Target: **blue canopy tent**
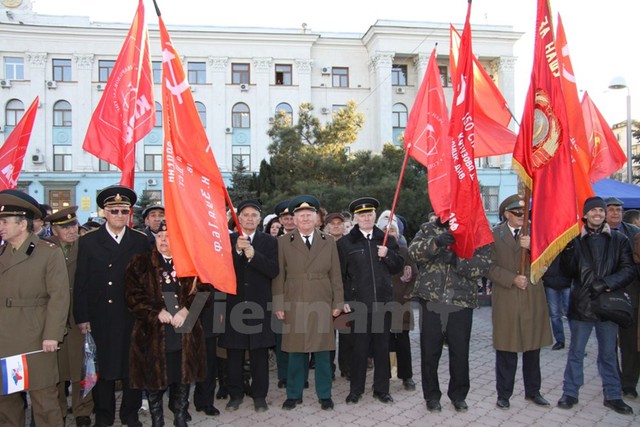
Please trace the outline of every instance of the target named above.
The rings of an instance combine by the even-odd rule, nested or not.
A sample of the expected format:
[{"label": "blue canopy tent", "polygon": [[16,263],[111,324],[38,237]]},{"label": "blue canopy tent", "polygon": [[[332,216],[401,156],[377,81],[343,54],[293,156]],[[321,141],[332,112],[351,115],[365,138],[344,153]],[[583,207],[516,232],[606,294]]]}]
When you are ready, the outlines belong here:
[{"label": "blue canopy tent", "polygon": [[592,185],[595,194],[603,198],[611,197],[615,197],[621,200],[624,204],[624,209],[640,209],[640,186],[638,186],[606,178],[598,181]]}]

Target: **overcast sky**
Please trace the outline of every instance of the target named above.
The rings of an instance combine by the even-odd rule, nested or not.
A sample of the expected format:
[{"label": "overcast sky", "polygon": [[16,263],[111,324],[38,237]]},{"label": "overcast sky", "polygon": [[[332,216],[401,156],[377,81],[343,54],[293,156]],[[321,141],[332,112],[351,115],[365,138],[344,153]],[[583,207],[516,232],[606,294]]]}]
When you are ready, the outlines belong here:
[{"label": "overcast sky", "polygon": [[[467,0],[405,0],[397,2],[386,0],[242,0],[238,1],[200,0],[157,0],[166,25],[177,24],[298,28],[304,23],[313,31],[330,31],[364,33],[378,19],[440,22],[462,24],[466,13]],[[567,35],[572,62],[580,89],[587,90],[610,124],[626,120],[626,90],[611,91],[606,89],[613,76],[624,76],[631,90],[633,118],[640,121],[640,26],[637,22],[640,17],[640,0],[550,0],[555,26],[557,14],[561,14]],[[522,103],[528,87],[533,55],[533,32],[535,24],[536,0],[473,0],[472,24],[494,24],[509,25],[525,34],[516,45],[516,105],[512,107],[519,119],[522,111]],[[137,0],[33,0],[34,9],[38,14],[88,16],[94,21],[119,22],[131,23],[137,6]],[[149,22],[157,23],[152,0],[144,0]]]}]

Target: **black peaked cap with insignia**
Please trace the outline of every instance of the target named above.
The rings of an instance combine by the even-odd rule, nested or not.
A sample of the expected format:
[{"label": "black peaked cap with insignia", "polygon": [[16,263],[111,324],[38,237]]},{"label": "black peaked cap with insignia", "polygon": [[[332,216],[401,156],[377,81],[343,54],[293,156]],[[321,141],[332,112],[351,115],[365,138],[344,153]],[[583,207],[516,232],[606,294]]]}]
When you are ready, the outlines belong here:
[{"label": "black peaked cap with insignia", "polygon": [[64,209],[60,210],[45,217],[43,221],[47,221],[51,223],[51,225],[66,226],[73,225],[78,223],[78,219],[76,213],[79,206],[71,206]]},{"label": "black peaked cap with insignia", "polygon": [[142,215],[143,220],[147,218],[148,214],[152,211],[157,210],[162,210],[164,213],[165,209],[164,206],[160,205],[153,205],[149,206],[143,210]]},{"label": "black peaked cap with insignia", "polygon": [[362,197],[355,200],[350,203],[349,208],[350,212],[354,214],[371,211],[375,211],[379,206],[379,202],[377,199],[370,197]]},{"label": "black peaked cap with insignia", "polygon": [[31,196],[21,191],[10,189],[6,190],[0,191],[0,216],[23,216],[29,219],[42,219],[42,214],[39,203]]},{"label": "black peaked cap with insignia", "polygon": [[291,200],[283,200],[275,206],[274,211],[275,214],[279,217],[283,215],[287,215],[292,213],[288,209],[290,201]]},{"label": "black peaked cap with insignia", "polygon": [[103,209],[111,205],[127,205],[134,206],[137,200],[137,195],[133,190],[125,186],[118,185],[114,185],[105,188],[99,193],[96,200],[99,207]]},{"label": "black peaked cap with insignia", "polygon": [[244,208],[249,207],[253,207],[261,213],[262,211],[262,207],[261,203],[257,200],[246,200],[244,201],[243,201],[238,204],[236,209],[238,215]]},{"label": "black peaked cap with insignia", "polygon": [[524,198],[518,194],[514,194],[503,200],[499,207],[499,216],[501,220],[504,216],[505,211],[517,209],[524,209]]},{"label": "black peaked cap with insignia", "polygon": [[319,201],[314,196],[308,195],[302,195],[297,197],[290,201],[288,208],[289,213],[293,214],[297,211],[304,210],[312,210],[316,212],[319,210],[320,206]]}]

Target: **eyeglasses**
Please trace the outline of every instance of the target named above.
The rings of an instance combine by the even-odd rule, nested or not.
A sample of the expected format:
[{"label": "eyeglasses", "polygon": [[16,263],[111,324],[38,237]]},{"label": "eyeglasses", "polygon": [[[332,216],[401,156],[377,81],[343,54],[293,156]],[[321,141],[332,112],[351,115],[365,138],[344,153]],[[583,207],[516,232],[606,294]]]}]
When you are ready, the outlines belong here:
[{"label": "eyeglasses", "polygon": [[120,214],[125,215],[129,215],[131,211],[130,209],[109,209],[108,212],[113,215],[117,215]]},{"label": "eyeglasses", "polygon": [[524,210],[509,210],[511,211],[506,211],[512,214],[517,217],[521,217],[524,216]]}]

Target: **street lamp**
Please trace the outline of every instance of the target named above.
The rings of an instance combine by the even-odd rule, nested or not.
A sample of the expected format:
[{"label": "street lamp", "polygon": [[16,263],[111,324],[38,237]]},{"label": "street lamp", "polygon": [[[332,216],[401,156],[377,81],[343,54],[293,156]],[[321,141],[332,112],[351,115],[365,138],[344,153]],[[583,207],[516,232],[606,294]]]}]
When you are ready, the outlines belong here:
[{"label": "street lamp", "polygon": [[610,81],[609,89],[627,89],[627,123],[626,127],[627,137],[627,179],[628,183],[633,184],[632,156],[632,130],[631,107],[631,98],[630,89],[626,83],[624,77],[619,76]]}]

